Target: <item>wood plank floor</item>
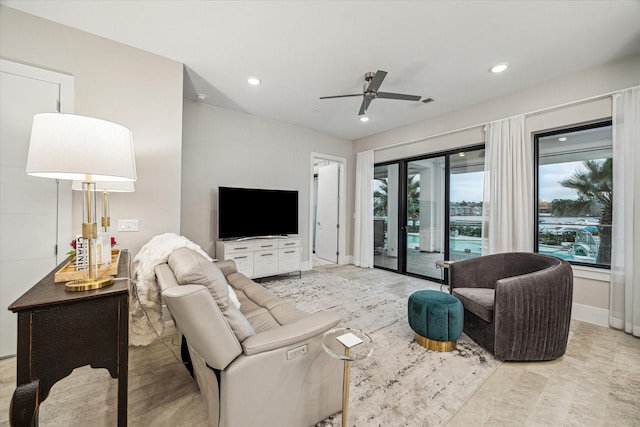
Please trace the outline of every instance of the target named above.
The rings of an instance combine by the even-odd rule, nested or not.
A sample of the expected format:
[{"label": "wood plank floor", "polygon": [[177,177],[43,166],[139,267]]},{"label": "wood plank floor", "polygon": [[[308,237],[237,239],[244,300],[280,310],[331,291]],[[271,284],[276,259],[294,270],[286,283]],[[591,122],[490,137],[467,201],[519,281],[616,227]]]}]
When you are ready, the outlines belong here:
[{"label": "wood plank floor", "polygon": [[[567,354],[557,361],[532,363],[503,363],[454,416],[447,425],[456,426],[640,426],[640,340],[622,332],[577,321],[573,321]],[[176,357],[179,353],[173,327],[168,327],[161,343],[158,339],[148,347],[130,347],[128,415],[130,426],[206,426],[206,411],[196,385]],[[98,427],[115,425],[117,381],[111,378],[106,370],[82,367],[56,384],[40,410],[40,426],[85,426]],[[394,293],[407,296],[421,285],[421,280],[375,269],[360,269],[354,266],[322,265],[305,274],[329,273],[352,280],[365,281],[374,286],[384,286]],[[0,360],[0,427],[8,426],[8,408],[15,385],[15,358]],[[426,419],[424,426],[430,425]]]}]

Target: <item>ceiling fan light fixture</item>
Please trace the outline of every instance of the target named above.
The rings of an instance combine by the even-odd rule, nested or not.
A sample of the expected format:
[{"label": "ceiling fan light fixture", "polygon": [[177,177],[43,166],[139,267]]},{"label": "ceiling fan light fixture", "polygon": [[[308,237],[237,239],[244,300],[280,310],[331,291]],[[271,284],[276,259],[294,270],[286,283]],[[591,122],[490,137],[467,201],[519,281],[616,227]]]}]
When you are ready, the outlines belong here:
[{"label": "ceiling fan light fixture", "polygon": [[367,116],[360,116],[359,120],[362,122],[367,122],[369,121],[369,117]]},{"label": "ceiling fan light fixture", "polygon": [[504,62],[497,64],[490,68],[490,71],[493,73],[500,73],[505,71],[509,66],[509,64],[505,62]]},{"label": "ceiling fan light fixture", "polygon": [[261,84],[261,80],[258,78],[254,76],[250,76],[247,80],[248,83],[253,86],[256,86]]}]

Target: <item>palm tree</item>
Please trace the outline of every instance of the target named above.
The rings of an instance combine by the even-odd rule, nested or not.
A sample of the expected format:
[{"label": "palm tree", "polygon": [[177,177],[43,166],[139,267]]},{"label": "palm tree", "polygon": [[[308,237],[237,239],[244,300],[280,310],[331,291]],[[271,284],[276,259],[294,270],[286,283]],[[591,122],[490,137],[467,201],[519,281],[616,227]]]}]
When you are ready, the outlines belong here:
[{"label": "palm tree", "polygon": [[419,220],[420,214],[420,176],[418,175],[409,176],[407,187],[407,215],[408,219],[412,221],[413,229],[415,227],[416,220]]},{"label": "palm tree", "polygon": [[597,258],[597,262],[600,264],[610,265],[611,259],[611,232],[612,214],[613,206],[612,202],[613,196],[612,189],[613,185],[612,168],[612,158],[602,160],[588,160],[583,162],[585,169],[576,171],[571,177],[559,182],[562,186],[576,190],[578,194],[578,199],[572,203],[576,211],[582,211],[593,208],[595,203],[600,213],[600,219],[598,227],[600,242]]},{"label": "palm tree", "polygon": [[[418,174],[409,177],[407,190],[407,216],[415,225],[415,221],[419,219],[420,213],[419,199],[420,197],[420,182]],[[376,178],[376,180],[380,182],[379,189],[374,192],[374,215],[380,217],[386,217],[388,214],[388,180],[385,178]]]},{"label": "palm tree", "polygon": [[374,215],[380,217],[386,217],[388,210],[388,181],[385,177],[384,179],[375,179],[380,182],[379,190],[374,191]]}]

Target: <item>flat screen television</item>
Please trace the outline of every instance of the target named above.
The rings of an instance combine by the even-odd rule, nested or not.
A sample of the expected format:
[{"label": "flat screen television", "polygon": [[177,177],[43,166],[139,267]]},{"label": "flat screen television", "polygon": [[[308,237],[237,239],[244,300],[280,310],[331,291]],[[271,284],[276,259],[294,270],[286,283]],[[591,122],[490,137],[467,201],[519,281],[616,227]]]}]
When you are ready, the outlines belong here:
[{"label": "flat screen television", "polygon": [[278,190],[226,187],[219,187],[218,198],[218,239],[235,239],[257,237],[283,236],[293,234],[298,234],[298,191],[288,190]]}]

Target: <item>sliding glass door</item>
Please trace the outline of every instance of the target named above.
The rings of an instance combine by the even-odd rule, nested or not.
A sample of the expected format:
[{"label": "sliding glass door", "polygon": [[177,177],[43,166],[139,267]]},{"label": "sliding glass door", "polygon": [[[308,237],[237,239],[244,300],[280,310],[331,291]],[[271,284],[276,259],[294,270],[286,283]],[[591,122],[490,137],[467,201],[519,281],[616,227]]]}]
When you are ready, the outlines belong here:
[{"label": "sliding glass door", "polygon": [[442,260],[459,260],[481,255],[481,226],[484,167],[484,147],[477,146],[460,151],[453,151],[423,158],[409,159],[374,166],[374,266],[439,281],[444,279],[442,270],[436,268],[436,262]]},{"label": "sliding glass door", "polygon": [[374,249],[374,266],[397,271],[399,270],[399,241],[398,237],[399,223],[398,203],[399,201],[399,164],[394,164],[375,166],[374,171]]},{"label": "sliding glass door", "polygon": [[406,186],[406,272],[412,274],[438,279],[442,276],[435,266],[436,261],[444,259],[445,201],[445,156],[407,162],[405,181]]}]

